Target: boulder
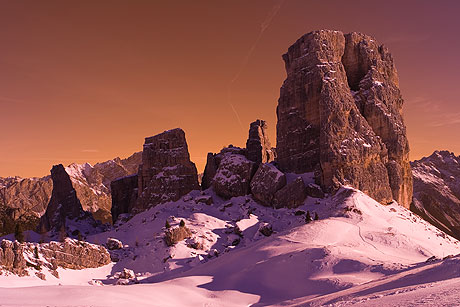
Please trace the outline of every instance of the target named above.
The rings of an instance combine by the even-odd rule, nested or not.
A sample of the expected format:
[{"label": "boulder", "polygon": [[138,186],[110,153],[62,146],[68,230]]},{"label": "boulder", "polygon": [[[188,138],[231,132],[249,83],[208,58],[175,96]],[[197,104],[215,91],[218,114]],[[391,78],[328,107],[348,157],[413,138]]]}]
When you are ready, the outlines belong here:
[{"label": "boulder", "polygon": [[272,204],[273,198],[276,192],[286,185],[286,176],[273,165],[268,163],[260,164],[260,165],[251,181],[250,185],[252,194],[254,198],[262,204],[266,206],[271,206]]},{"label": "boulder", "polygon": [[208,195],[203,195],[199,196],[194,199],[195,203],[202,203],[207,205],[211,205],[213,202],[212,196]]},{"label": "boulder", "polygon": [[301,177],[297,177],[296,179],[291,182],[287,183],[285,186],[275,193],[273,201],[274,208],[295,208],[302,205],[307,196],[305,185],[303,180]]},{"label": "boulder", "polygon": [[338,31],[322,30],[306,34],[293,44],[283,56],[287,73],[287,77],[281,88],[277,111],[277,160],[282,171],[300,173],[316,171],[322,188],[328,191],[335,191],[342,185],[350,185],[363,191],[381,203],[388,203],[395,199],[403,206],[409,207],[412,195],[412,180],[408,158],[409,148],[402,113],[403,100],[399,88],[397,75],[393,60],[387,49],[368,36],[358,33],[344,34]]},{"label": "boulder", "polygon": [[306,192],[308,196],[315,198],[324,198],[325,196],[325,195],[320,186],[316,184],[312,183],[310,183],[306,185]]},{"label": "boulder", "polygon": [[181,241],[192,236],[192,233],[188,227],[184,226],[181,226],[166,230],[164,239],[167,246],[172,246]]},{"label": "boulder", "polygon": [[247,195],[250,191],[250,182],[255,169],[255,164],[244,156],[243,155],[226,152],[223,156],[213,180],[213,188],[217,195],[223,198],[228,199],[232,197]]},{"label": "boulder", "polygon": [[113,238],[107,238],[106,246],[108,250],[115,250],[122,249],[123,247],[123,245],[121,241],[117,239]]}]

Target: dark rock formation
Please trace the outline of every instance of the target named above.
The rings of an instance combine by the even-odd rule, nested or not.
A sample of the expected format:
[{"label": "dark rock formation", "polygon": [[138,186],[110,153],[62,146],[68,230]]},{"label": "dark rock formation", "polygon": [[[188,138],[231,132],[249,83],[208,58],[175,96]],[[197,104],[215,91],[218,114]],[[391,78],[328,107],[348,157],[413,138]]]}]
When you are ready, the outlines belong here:
[{"label": "dark rock formation", "polygon": [[131,176],[123,177],[116,180],[112,181],[111,185],[112,197],[111,216],[114,224],[120,214],[126,214],[132,212],[132,206],[136,203],[138,195],[138,175],[133,175]]},{"label": "dark rock formation", "polygon": [[84,211],[73,187],[70,178],[62,164],[54,165],[51,170],[51,176],[53,183],[53,188],[51,198],[44,215],[40,218],[40,222],[37,230],[41,233],[51,231],[58,232],[64,229],[67,233],[66,224],[67,220],[85,219],[89,221],[92,225],[96,226],[96,223],[90,214]]},{"label": "dark rock formation", "polygon": [[334,191],[341,185],[346,184],[361,190],[382,203],[387,203],[394,199],[404,206],[409,207],[412,194],[412,181],[408,159],[409,148],[402,116],[402,108],[403,100],[399,90],[397,74],[391,55],[385,47],[377,44],[371,37],[358,33],[344,34],[337,31],[320,30],[306,34],[290,47],[288,51],[283,57],[286,67],[287,77],[281,88],[277,114],[277,160],[282,171],[300,173],[316,171],[318,175],[318,181],[325,190]]},{"label": "dark rock formation", "polygon": [[302,205],[307,196],[305,185],[303,178],[299,177],[294,180],[286,185],[275,193],[273,201],[274,208],[295,208]]},{"label": "dark rock formation", "polygon": [[410,210],[414,212],[430,223],[452,236],[460,240],[460,157],[448,151],[435,151],[432,155],[411,163],[414,182],[414,195]]},{"label": "dark rock formation", "polygon": [[223,154],[216,173],[213,179],[212,186],[216,194],[226,199],[233,197],[247,195],[250,191],[250,185],[251,179],[255,171],[255,166],[254,162],[250,161],[243,155],[227,152]]},{"label": "dark rock formation", "polygon": [[271,206],[275,193],[286,185],[286,178],[285,174],[280,171],[272,164],[265,163],[260,165],[254,176],[251,181],[251,192],[254,198],[262,204],[266,206]]},{"label": "dark rock formation", "polygon": [[[136,176],[122,178],[113,182],[112,187],[112,195],[113,199],[112,208],[113,222],[122,213],[136,214],[158,204],[170,201],[177,201],[179,198],[193,190],[199,189],[198,177],[196,167],[194,163],[190,161],[190,157],[184,131],[180,128],[169,130],[155,136],[146,138],[142,154],[142,163]],[[134,182],[137,176],[137,185]],[[135,195],[137,189],[137,198]]]},{"label": "dark rock formation", "polygon": [[274,153],[270,144],[266,130],[267,126],[266,121],[258,119],[250,124],[249,135],[248,139],[246,143],[247,154],[247,158],[252,161],[258,164],[261,163],[266,163],[270,162],[274,160]]},{"label": "dark rock formation", "polygon": [[216,154],[212,154],[211,152],[207,154],[207,161],[203,175],[201,184],[201,188],[204,190],[212,186],[212,181],[217,171],[218,165],[220,163],[220,159],[218,162],[217,159]]}]

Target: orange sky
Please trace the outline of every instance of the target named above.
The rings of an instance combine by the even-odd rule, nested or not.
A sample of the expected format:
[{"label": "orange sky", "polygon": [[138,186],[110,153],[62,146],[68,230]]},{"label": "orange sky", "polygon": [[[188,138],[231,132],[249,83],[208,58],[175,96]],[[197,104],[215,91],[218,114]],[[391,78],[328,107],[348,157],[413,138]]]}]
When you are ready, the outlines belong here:
[{"label": "orange sky", "polygon": [[275,144],[276,108],[280,85],[285,78],[284,65],[281,56],[293,42],[303,34],[317,29],[330,28],[345,32],[358,31],[374,36],[379,42],[387,45],[395,58],[405,105],[405,117],[413,159],[429,154],[436,149],[447,149],[460,154],[460,142],[456,134],[460,127],[460,106],[457,102],[460,92],[458,74],[460,70],[459,1],[298,1],[294,0],[226,1],[118,1],[111,0],[64,1],[0,0],[0,175],[41,176],[48,174],[52,164],[63,164],[104,161],[117,156],[124,157],[142,149],[144,138],[178,126],[185,130],[192,159],[202,172],[207,152],[220,150],[222,146],[230,144],[244,146],[250,122],[258,118],[268,121],[271,141]]}]

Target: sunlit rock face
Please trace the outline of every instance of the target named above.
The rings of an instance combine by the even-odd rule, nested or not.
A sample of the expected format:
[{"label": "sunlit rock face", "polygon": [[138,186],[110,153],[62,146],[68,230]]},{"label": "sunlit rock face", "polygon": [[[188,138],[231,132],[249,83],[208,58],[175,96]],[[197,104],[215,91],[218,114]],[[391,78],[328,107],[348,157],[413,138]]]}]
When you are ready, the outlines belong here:
[{"label": "sunlit rock face", "polygon": [[460,157],[448,151],[436,151],[431,155],[411,163],[414,182],[414,197],[410,209],[424,219],[455,238],[460,239]]},{"label": "sunlit rock face", "polygon": [[412,179],[409,161],[409,148],[402,113],[403,100],[399,89],[397,73],[391,56],[387,49],[368,36],[358,33],[344,34],[338,31],[322,30],[306,34],[293,44],[283,56],[288,76],[282,85],[277,110],[277,161],[282,171],[300,173],[315,171],[318,183],[325,189],[331,191],[335,190],[341,185],[350,185],[363,191],[381,203],[387,203],[394,199],[404,206],[409,207],[412,196]]}]

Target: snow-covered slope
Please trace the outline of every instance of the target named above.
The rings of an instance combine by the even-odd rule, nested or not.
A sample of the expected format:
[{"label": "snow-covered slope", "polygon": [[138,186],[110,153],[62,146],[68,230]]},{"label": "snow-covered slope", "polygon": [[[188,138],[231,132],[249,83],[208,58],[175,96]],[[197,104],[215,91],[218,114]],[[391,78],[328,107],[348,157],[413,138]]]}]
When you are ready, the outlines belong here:
[{"label": "snow-covered slope", "polygon": [[[198,302],[226,306],[294,304],[313,300],[318,304],[350,295],[359,302],[360,296],[390,289],[378,287],[363,294],[358,291],[342,295],[340,291],[349,290],[382,280],[397,285],[392,278],[404,280],[406,272],[423,269],[425,261],[432,256],[439,258],[460,253],[460,243],[412,213],[396,204],[383,206],[359,191],[344,187],[335,196],[322,199],[309,198],[304,206],[296,209],[274,209],[260,206],[249,197],[238,197],[225,202],[208,190],[204,196],[195,190],[177,202],[160,205],[137,215],[129,221],[117,226],[113,231],[89,237],[92,242],[104,243],[108,237],[120,239],[125,247],[113,253],[120,260],[88,278],[88,283],[97,284],[101,281],[104,286],[82,286],[72,285],[73,273],[63,274],[60,280],[50,278],[46,281],[34,281],[34,285],[44,284],[34,292],[55,295],[65,292],[74,297],[72,304],[89,306],[97,296],[101,305],[120,306],[131,299],[138,306],[196,306]],[[168,248],[163,241],[166,219],[174,229],[183,219],[193,236]],[[134,269],[141,285],[113,286],[116,280],[113,276],[124,268]],[[19,297],[19,290],[0,291],[8,300],[8,304],[27,303],[26,298]],[[455,277],[458,271],[448,270],[440,272],[436,280]],[[319,219],[306,224],[303,212],[318,213]],[[0,276],[0,284],[8,283],[10,276]],[[67,305],[70,299],[66,297],[54,305]],[[423,284],[428,280],[421,278],[409,286]],[[45,294],[37,294],[40,302],[46,302]],[[205,204],[209,195],[214,199],[213,205]],[[59,283],[70,285],[65,287],[44,286]],[[274,232],[268,238],[260,232],[270,234],[269,228]],[[328,298],[331,293],[339,293],[337,297]],[[84,292],[88,300],[78,296]]]}]

